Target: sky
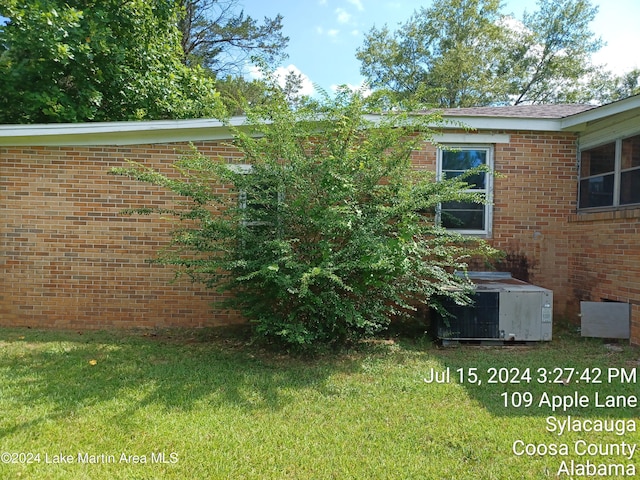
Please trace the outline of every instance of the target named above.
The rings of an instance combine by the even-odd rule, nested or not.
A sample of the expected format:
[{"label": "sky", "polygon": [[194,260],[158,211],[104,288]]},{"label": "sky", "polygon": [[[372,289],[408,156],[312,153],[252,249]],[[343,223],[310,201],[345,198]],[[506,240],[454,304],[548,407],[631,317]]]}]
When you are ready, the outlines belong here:
[{"label": "sky", "polygon": [[[281,66],[285,72],[292,70],[303,75],[305,81],[304,94],[313,94],[315,84],[329,93],[338,85],[360,86],[364,80],[360,73],[360,63],[356,58],[356,50],[363,45],[365,35],[373,26],[380,27],[386,24],[393,31],[409,19],[415,10],[433,5],[430,0],[239,0],[246,14],[261,20],[266,16],[271,18],[280,13],[283,17],[283,33],[290,38],[288,50],[289,57]],[[591,26],[591,31],[607,44],[593,58],[595,64],[607,64],[607,68],[617,74],[622,74],[640,66],[640,29],[637,24],[640,17],[640,0],[591,0],[592,5],[599,6],[599,11]],[[524,11],[532,13],[537,10],[536,0],[504,0],[502,12],[520,19]]]}]

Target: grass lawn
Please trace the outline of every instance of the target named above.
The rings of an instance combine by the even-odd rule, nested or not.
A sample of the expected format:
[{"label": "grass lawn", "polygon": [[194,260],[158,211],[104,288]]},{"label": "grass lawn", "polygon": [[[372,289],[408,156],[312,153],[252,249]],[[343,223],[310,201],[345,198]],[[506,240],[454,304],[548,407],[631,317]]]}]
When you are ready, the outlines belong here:
[{"label": "grass lawn", "polygon": [[[556,332],[552,343],[520,347],[465,347],[439,349],[427,341],[380,341],[335,355],[324,355],[312,360],[273,353],[245,344],[241,339],[212,330],[149,333],[137,332],[56,332],[27,329],[0,329],[0,478],[45,479],[523,479],[556,478],[562,466],[622,464],[627,474],[633,469],[640,477],[640,449],[632,455],[627,449],[640,445],[637,406],[619,405],[640,395],[640,350],[626,346],[612,351],[600,340],[584,339],[567,332]],[[582,431],[550,431],[549,416],[563,422],[571,416],[579,427],[617,426],[618,432]],[[515,450],[559,447],[559,454],[514,454]],[[449,383],[426,383],[432,371],[441,374],[449,369]],[[555,383],[555,368],[567,368],[560,377],[569,384]],[[600,403],[615,400],[618,406],[596,406],[596,393]],[[568,407],[577,397],[582,406]],[[559,478],[573,478],[562,469]],[[494,367],[496,383],[489,383]],[[622,379],[607,376],[622,372]],[[563,403],[552,411],[552,402]]]}]

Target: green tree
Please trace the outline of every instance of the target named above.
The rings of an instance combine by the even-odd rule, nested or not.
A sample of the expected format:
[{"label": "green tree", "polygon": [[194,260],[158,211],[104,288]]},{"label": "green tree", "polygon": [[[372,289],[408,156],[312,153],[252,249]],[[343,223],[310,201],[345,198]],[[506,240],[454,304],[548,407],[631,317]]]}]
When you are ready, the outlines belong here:
[{"label": "green tree", "polygon": [[640,94],[640,69],[636,68],[621,75],[614,75],[609,72],[604,72],[592,82],[592,88],[595,93],[595,97],[598,102],[603,104],[620,100],[631,96]]},{"label": "green tree", "polygon": [[267,87],[264,82],[256,79],[248,80],[240,76],[232,76],[230,75],[224,78],[216,80],[216,87],[220,94],[220,98],[230,116],[244,115],[247,105],[256,105],[263,102],[267,93]]},{"label": "green tree", "polygon": [[184,63],[188,65],[200,65],[206,68],[219,78],[224,78],[230,75],[237,75],[245,66],[246,61],[252,57],[260,57],[271,66],[287,57],[285,53],[289,38],[282,34],[282,15],[271,18],[265,17],[262,24],[244,13],[237,0],[178,0],[183,10],[179,24]]},{"label": "green tree", "polygon": [[189,118],[220,115],[220,103],[212,80],[199,68],[189,68],[181,62],[180,34],[177,25],[179,11],[172,0],[40,0],[36,2],[19,2],[15,0],[0,0],[0,13],[9,20],[0,30],[0,123],[32,123],[98,121],[144,119]]},{"label": "green tree", "polygon": [[374,27],[365,37],[364,46],[357,51],[357,57],[361,62],[361,70],[373,88],[383,88],[392,92],[399,98],[413,97],[423,102],[445,107],[452,107],[490,103],[495,97],[495,86],[502,83],[495,68],[491,68],[502,32],[496,23],[499,19],[499,0],[446,0],[428,8],[422,8],[393,34],[386,25],[380,29]]},{"label": "green tree", "polygon": [[610,100],[613,101],[622,99],[631,96],[640,94],[640,68],[636,68],[622,75],[615,77],[614,82],[615,87]]},{"label": "green tree", "polygon": [[[402,114],[367,115],[375,107],[359,93],[341,92],[318,103],[288,104],[286,94],[272,84],[271,101],[248,110],[250,127],[236,129],[234,145],[243,153],[244,168],[234,167],[222,159],[208,158],[196,152],[181,159],[175,167],[182,177],[164,176],[139,164],[112,172],[167,188],[190,199],[190,207],[172,211],[183,223],[173,234],[173,244],[155,260],[172,266],[196,280],[233,295],[226,304],[237,309],[254,325],[257,334],[301,349],[319,344],[340,344],[385,330],[392,318],[408,315],[421,303],[437,306],[444,295],[466,303],[470,281],[453,273],[464,269],[470,256],[493,254],[493,250],[481,239],[466,237],[437,226],[435,208],[444,201],[484,201],[479,196],[464,192],[467,185],[462,176],[435,183],[433,172],[412,169],[410,153],[432,139],[432,126],[440,121],[435,115],[412,118]],[[233,194],[216,194],[216,185],[230,185]],[[152,208],[135,211],[146,214],[159,211]]]},{"label": "green tree", "polygon": [[539,0],[537,13],[525,14],[520,23],[503,14],[499,0],[444,0],[417,12],[394,33],[388,27],[374,28],[366,35],[364,44],[357,52],[363,74],[374,88],[384,89],[398,98],[412,97],[442,108],[504,104],[537,103],[571,101],[588,96],[589,87],[583,79],[594,76],[597,69],[591,64],[590,55],[601,47],[601,43],[588,29],[597,11],[587,0]]},{"label": "green tree", "polygon": [[602,47],[603,42],[590,31],[589,27],[599,8],[591,6],[589,0],[538,0],[539,10],[531,14],[524,13],[522,24],[524,28],[511,34],[509,41],[504,72],[511,80],[510,92],[514,104],[527,103],[544,103],[575,102],[592,96],[592,91],[587,81],[600,69],[591,63],[591,55]]},{"label": "green tree", "polygon": [[[220,93],[222,101],[229,115],[242,115],[249,109],[269,101],[269,98],[272,94],[269,84],[262,79],[247,80],[243,77],[227,76],[225,79],[216,81],[216,85]],[[290,70],[274,87],[279,89],[284,95],[290,105],[294,107],[300,103],[306,101],[306,96],[301,94],[303,83],[302,75]],[[263,70],[267,68],[265,64],[258,60]]]}]

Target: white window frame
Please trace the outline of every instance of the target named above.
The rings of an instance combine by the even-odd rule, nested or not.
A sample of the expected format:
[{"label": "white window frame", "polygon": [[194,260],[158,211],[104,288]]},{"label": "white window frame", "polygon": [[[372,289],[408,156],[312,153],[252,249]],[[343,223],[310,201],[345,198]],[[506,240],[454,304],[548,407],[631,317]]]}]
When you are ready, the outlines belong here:
[{"label": "white window frame", "polygon": [[[236,173],[244,175],[249,175],[253,173],[253,165],[249,164],[228,164],[229,168]],[[247,209],[247,192],[244,190],[240,190],[238,196],[238,204],[240,209],[245,210]],[[243,220],[242,222],[243,226],[251,227],[269,225],[269,222]],[[277,200],[278,204],[284,202],[284,191],[278,191],[277,196]]]},{"label": "white window frame", "polygon": [[[592,144],[581,147],[579,152],[578,173],[578,187],[577,210],[583,212],[600,211],[635,208],[640,208],[640,203],[630,203],[620,204],[621,192],[622,174],[630,172],[639,169],[640,167],[634,167],[622,169],[622,143],[626,140],[640,136],[640,131],[629,135],[607,140],[596,144]],[[602,177],[613,174],[614,179],[612,204],[608,205],[582,207],[580,204],[582,193],[582,189],[581,185],[584,180],[588,180],[592,178]],[[582,152],[590,150],[610,144],[615,145],[614,158],[614,170],[610,172],[605,172],[601,174],[582,176]]]},{"label": "white window frame", "polygon": [[[473,189],[467,190],[470,192],[483,193],[486,197],[486,201],[484,205],[484,229],[459,229],[451,228],[450,230],[463,234],[487,237],[491,237],[492,233],[493,217],[493,183],[494,161],[494,153],[495,149],[493,144],[443,144],[444,148],[438,148],[437,153],[437,166],[436,177],[439,182],[443,179],[443,151],[450,150],[482,150],[486,152],[486,164],[489,169],[485,176],[485,190]],[[441,205],[438,205],[436,218],[439,224],[441,217]]]}]

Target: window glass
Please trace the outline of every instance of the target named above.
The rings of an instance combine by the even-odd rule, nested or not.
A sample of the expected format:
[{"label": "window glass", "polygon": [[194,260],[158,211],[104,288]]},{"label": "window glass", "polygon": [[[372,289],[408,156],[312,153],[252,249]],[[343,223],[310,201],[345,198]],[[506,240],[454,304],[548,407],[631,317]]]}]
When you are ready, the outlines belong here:
[{"label": "window glass", "polygon": [[[468,149],[470,150],[448,151],[442,151],[442,169],[443,179],[452,178],[464,175],[466,171],[486,164],[487,151],[478,149]],[[486,181],[485,174],[482,172],[477,174],[465,177],[464,181],[468,183],[471,189],[486,189]]]},{"label": "window glass", "polygon": [[487,152],[484,150],[472,150],[446,151],[442,151],[442,170],[450,170],[465,171],[486,164],[486,156]]},{"label": "window glass", "polygon": [[277,209],[278,205],[280,190],[275,183],[273,183],[266,181],[259,183],[257,182],[249,188],[245,189],[245,208],[250,209],[256,212],[267,214]]},{"label": "window glass", "polygon": [[621,169],[624,170],[632,168],[640,167],[640,135],[623,140],[622,142],[621,159]]},{"label": "window glass", "polygon": [[446,228],[456,229],[485,230],[485,206],[481,204],[466,202],[447,202],[442,204],[441,211],[441,216],[442,226]]},{"label": "window glass", "polygon": [[580,197],[579,208],[585,208],[607,206],[612,206],[614,197],[614,174],[594,177],[583,180],[580,183]]},{"label": "window glass", "polygon": [[[439,170],[441,179],[450,179],[459,177],[468,184],[467,191],[477,193],[486,198],[491,196],[491,176],[484,172],[475,172],[471,175],[468,171],[486,165],[491,166],[491,147],[453,146],[451,150],[439,150]],[[438,216],[443,227],[470,233],[489,233],[491,228],[491,206],[483,203],[465,202],[446,202],[439,205]]]},{"label": "window glass", "polygon": [[580,171],[578,208],[616,207],[640,204],[640,133],[630,137],[618,139],[611,143],[593,148],[582,150],[580,154],[581,164]]},{"label": "window glass", "polygon": [[252,172],[252,169],[241,169],[241,173],[248,175],[247,181],[242,183],[238,198],[239,206],[244,210],[243,215],[245,225],[249,226],[272,225],[276,223],[284,197],[283,189],[279,185],[278,178],[274,175],[263,175],[260,179],[256,179]]},{"label": "window glass", "polygon": [[621,175],[620,200],[621,205],[640,203],[640,169],[636,169],[631,171],[623,172]]},{"label": "window glass", "polygon": [[611,143],[591,149],[581,151],[581,177],[587,177],[615,171],[615,143]]},{"label": "window glass", "polygon": [[[483,172],[478,172],[480,173],[465,176],[462,180],[469,184],[469,189],[477,189],[484,190],[486,183],[486,174]],[[465,171],[443,171],[443,178],[447,179],[457,177],[465,174]]]}]

